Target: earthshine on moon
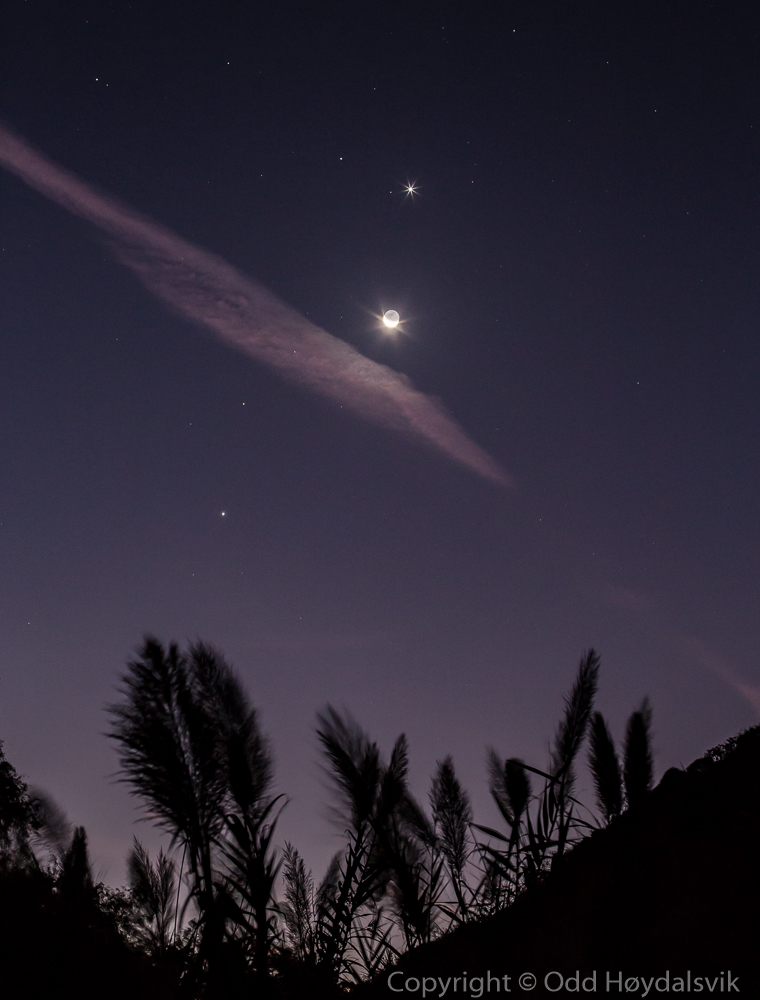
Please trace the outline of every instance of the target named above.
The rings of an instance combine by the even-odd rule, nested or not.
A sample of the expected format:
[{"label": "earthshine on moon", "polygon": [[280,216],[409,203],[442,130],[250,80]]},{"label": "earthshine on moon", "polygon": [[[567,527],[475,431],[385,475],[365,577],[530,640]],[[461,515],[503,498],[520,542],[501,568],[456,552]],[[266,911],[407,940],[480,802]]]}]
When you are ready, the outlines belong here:
[{"label": "earthshine on moon", "polygon": [[386,327],[391,328],[396,328],[400,321],[399,313],[395,310],[392,309],[385,312],[383,316],[383,322]]}]

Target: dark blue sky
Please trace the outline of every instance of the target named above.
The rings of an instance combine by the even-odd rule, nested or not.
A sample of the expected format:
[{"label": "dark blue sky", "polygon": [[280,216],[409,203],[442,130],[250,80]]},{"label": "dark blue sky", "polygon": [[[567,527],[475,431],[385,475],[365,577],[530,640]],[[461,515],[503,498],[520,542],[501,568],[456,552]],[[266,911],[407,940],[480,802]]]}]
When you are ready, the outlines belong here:
[{"label": "dark blue sky", "polygon": [[[756,64],[760,16],[754,4],[670,3],[238,3],[11,0],[0,47],[2,118],[65,167],[254,276],[310,319],[441,399],[468,434],[507,468],[518,484],[512,494],[302,392],[164,309],[111,255],[96,233],[9,175],[0,176],[2,264],[0,302],[0,733],[9,759],[88,828],[97,868],[118,882],[136,814],[125,789],[108,780],[116,765],[103,713],[127,657],[147,630],[165,640],[203,638],[221,648],[243,677],[277,752],[279,788],[293,798],[281,826],[319,870],[333,847],[317,762],[313,715],[328,702],[347,707],[386,748],[401,730],[410,737],[415,787],[423,794],[436,759],[452,752],[483,823],[491,820],[483,762],[486,743],[541,766],[579,656],[590,645],[602,653],[600,706],[618,734],[645,693],[653,700],[658,770],[683,762],[758,719],[758,526],[760,81]],[[401,311],[407,333],[383,339],[371,315],[385,305]],[[414,203],[402,195],[407,179],[421,185]]]}]

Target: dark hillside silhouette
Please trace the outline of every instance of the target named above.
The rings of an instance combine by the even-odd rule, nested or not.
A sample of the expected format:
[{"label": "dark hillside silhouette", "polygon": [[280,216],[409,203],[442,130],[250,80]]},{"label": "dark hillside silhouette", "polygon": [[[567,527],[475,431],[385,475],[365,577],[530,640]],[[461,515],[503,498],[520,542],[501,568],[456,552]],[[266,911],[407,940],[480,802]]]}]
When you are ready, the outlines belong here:
[{"label": "dark hillside silhouette", "polygon": [[[465,926],[401,958],[398,967],[405,975],[392,981],[397,987],[407,975],[440,977],[532,972],[540,978],[532,997],[557,995],[541,986],[544,973],[555,970],[566,976],[580,970],[582,977],[597,969],[599,996],[606,992],[604,972],[625,976],[648,975],[716,975],[729,969],[740,978],[741,995],[760,996],[760,725],[703,756],[685,770],[669,769],[658,786],[605,828],[594,832],[565,855],[541,884],[519,897],[513,906],[484,921]],[[388,996],[387,973],[361,995]]]},{"label": "dark hillside silhouette", "polygon": [[143,1000],[171,1000],[174,994],[169,981],[140,954],[129,948],[120,933],[115,918],[101,906],[89,866],[84,830],[78,828],[56,876],[32,862],[12,866],[5,864],[0,870],[0,996],[5,1000],[36,1000],[60,995],[69,991],[80,1000],[133,1000],[138,996]]}]

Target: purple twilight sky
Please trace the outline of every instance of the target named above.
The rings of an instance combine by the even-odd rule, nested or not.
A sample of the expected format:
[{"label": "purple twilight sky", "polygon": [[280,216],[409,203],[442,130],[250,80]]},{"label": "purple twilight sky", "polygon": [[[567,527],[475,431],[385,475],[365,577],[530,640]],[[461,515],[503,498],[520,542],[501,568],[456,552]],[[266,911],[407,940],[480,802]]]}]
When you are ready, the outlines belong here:
[{"label": "purple twilight sky", "polygon": [[[10,165],[7,132],[0,139],[0,293],[0,738],[10,762],[88,829],[97,874],[118,884],[133,833],[158,843],[121,784],[104,714],[127,658],[147,631],[166,641],[202,638],[221,649],[244,680],[276,751],[278,788],[291,798],[280,827],[319,872],[336,846],[314,736],[315,713],[328,703],[347,708],[386,750],[401,731],[410,737],[414,789],[423,797],[436,760],[451,752],[481,822],[492,822],[484,765],[486,744],[541,766],[581,653],[592,645],[603,657],[599,703],[617,737],[644,694],[652,698],[658,773],[756,722],[760,711],[758,528],[760,380],[760,75],[757,57],[760,11],[752,4],[551,2],[240,3],[11,0],[0,42],[0,119],[80,188],[76,204]],[[402,315],[398,333],[383,332],[378,317],[391,307]],[[311,361],[292,365],[288,353],[304,348]]]}]

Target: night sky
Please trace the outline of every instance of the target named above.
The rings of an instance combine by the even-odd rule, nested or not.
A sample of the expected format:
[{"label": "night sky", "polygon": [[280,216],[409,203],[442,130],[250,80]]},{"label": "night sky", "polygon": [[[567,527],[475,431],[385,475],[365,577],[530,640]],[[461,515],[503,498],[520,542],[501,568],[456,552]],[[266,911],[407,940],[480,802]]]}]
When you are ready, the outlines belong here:
[{"label": "night sky", "polygon": [[[486,744],[541,767],[580,655],[592,645],[603,657],[598,704],[620,739],[627,717],[646,694],[652,699],[658,774],[756,722],[760,711],[758,521],[760,158],[760,10],[752,3],[445,2],[277,3],[8,0],[0,45],[0,115],[8,127],[76,176],[258,280],[287,305],[443,404],[454,421],[513,481],[509,489],[432,449],[300,387],[171,310],[114,256],[101,233],[5,171],[0,171],[0,733],[9,761],[88,829],[97,875],[118,883],[133,833],[157,843],[122,784],[103,709],[144,632],[181,642],[201,638],[219,647],[242,676],[276,750],[278,789],[291,797],[279,829],[319,872],[336,847],[314,735],[315,713],[329,703],[349,710],[386,750],[401,731],[410,737],[413,787],[423,797],[436,760],[451,752],[481,822],[493,822],[484,766]],[[382,332],[377,317],[391,307],[403,317],[399,333]]]}]

